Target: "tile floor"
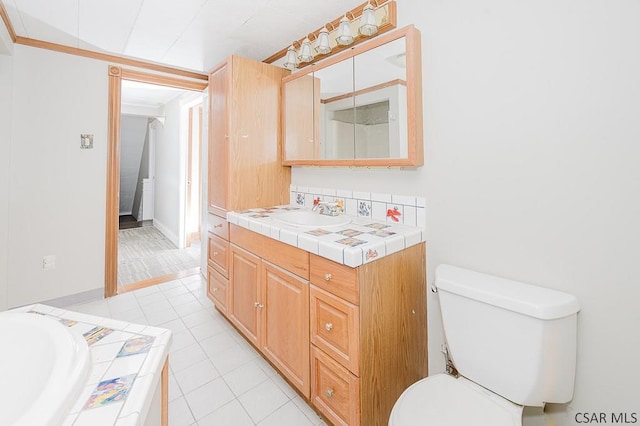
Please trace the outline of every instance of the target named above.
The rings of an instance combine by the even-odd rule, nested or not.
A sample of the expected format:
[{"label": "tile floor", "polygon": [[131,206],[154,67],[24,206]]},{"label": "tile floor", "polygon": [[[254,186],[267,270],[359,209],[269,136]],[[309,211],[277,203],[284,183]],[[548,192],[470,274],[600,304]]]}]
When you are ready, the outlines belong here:
[{"label": "tile floor", "polygon": [[246,426],[314,426],[326,424],[235,329],[222,316],[205,295],[206,281],[199,275],[165,283],[116,296],[109,299],[63,307],[67,309],[137,323],[167,328],[173,330],[173,344],[170,352],[169,397],[169,426]]}]

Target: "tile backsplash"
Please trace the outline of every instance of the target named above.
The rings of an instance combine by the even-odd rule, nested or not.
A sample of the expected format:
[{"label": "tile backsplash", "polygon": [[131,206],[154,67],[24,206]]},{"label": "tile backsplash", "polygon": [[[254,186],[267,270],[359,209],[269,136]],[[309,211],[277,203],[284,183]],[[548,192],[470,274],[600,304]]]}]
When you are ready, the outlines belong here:
[{"label": "tile backsplash", "polygon": [[322,201],[329,202],[343,200],[344,214],[355,217],[368,218],[379,221],[402,224],[425,228],[425,199],[422,197],[381,193],[310,187],[290,185],[290,204],[300,207],[312,208],[314,200],[318,198]]}]

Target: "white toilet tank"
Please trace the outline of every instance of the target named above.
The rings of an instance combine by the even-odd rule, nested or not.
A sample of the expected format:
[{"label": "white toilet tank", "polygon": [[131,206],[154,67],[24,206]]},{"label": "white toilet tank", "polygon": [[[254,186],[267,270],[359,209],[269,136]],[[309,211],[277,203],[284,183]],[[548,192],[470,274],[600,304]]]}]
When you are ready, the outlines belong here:
[{"label": "white toilet tank", "polygon": [[453,363],[460,374],[501,396],[517,404],[531,406],[543,406],[545,402],[562,403],[570,401],[573,395],[576,361],[577,314],[580,308],[576,297],[565,293],[467,270],[449,265],[439,265],[436,271],[436,285],[439,295],[446,340]]}]

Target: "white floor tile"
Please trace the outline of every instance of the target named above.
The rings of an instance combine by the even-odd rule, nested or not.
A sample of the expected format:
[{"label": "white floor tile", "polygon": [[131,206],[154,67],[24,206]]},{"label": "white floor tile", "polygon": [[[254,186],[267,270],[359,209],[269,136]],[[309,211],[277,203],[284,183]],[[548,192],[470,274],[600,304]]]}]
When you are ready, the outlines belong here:
[{"label": "white floor tile", "polygon": [[297,406],[299,410],[303,412],[307,418],[311,421],[312,424],[318,426],[324,424],[324,420],[298,395],[296,395],[291,401]]},{"label": "white floor tile", "polygon": [[176,312],[171,308],[165,310],[154,312],[145,312],[145,317],[147,318],[149,325],[159,326],[170,321],[174,320],[179,318]]},{"label": "white floor tile", "polygon": [[190,408],[195,419],[198,420],[202,418],[235,399],[235,396],[222,378],[218,378],[204,385],[185,395],[185,398]]},{"label": "white floor tile", "polygon": [[194,421],[193,416],[183,396],[173,401],[169,402],[168,411],[168,418],[170,426],[187,426],[191,425]]},{"label": "white floor tile", "polygon": [[225,332],[216,334],[210,337],[199,342],[202,347],[209,357],[212,357],[219,353],[238,345],[237,341],[232,337],[231,333]]},{"label": "white floor tile", "polygon": [[290,400],[298,395],[288,383],[278,374],[275,375],[271,377],[271,379],[287,396]]},{"label": "white floor tile", "polygon": [[269,378],[265,372],[260,367],[256,362],[249,362],[248,363],[230,372],[223,375],[224,380],[229,386],[235,395],[239,396],[243,394]]},{"label": "white floor tile", "polygon": [[206,359],[178,372],[174,372],[174,375],[183,394],[187,394],[199,387],[221,376],[208,359]]},{"label": "white floor tile", "polygon": [[182,316],[183,321],[187,327],[193,327],[209,321],[212,319],[212,315],[205,309],[203,310],[199,310],[195,312]]},{"label": "white floor tile", "polygon": [[274,382],[268,379],[249,391],[238,397],[238,399],[255,423],[259,422],[267,417],[288,402],[289,398],[282,392]]},{"label": "white floor tile", "polygon": [[[170,402],[178,398],[183,396],[182,392],[179,387],[176,380],[174,375],[171,372],[169,375],[168,398]],[[170,359],[170,363],[171,365],[171,361]]]},{"label": "white floor tile", "polygon": [[198,426],[222,426],[226,425],[241,426],[254,426],[255,424],[247,413],[243,406],[239,403],[237,399],[232,400],[232,401],[203,418],[198,421]]},{"label": "white floor tile", "polygon": [[183,370],[188,367],[207,358],[207,356],[198,343],[194,343],[171,353],[170,362],[170,367],[172,371],[177,372]]},{"label": "white floor tile", "polygon": [[236,345],[226,350],[210,356],[211,361],[216,368],[221,374],[225,374],[247,363],[258,356],[256,352],[252,350],[248,350],[240,345]]},{"label": "white floor tile", "polygon": [[266,418],[258,423],[259,426],[315,426],[296,405],[291,400],[290,402],[281,407]]}]

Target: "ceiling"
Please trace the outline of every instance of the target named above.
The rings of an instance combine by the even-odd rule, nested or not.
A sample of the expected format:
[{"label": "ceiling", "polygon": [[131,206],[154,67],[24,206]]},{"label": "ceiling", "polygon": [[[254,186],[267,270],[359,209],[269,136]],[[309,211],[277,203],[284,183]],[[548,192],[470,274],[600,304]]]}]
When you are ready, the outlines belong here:
[{"label": "ceiling", "polygon": [[16,35],[94,51],[118,55],[190,70],[206,72],[228,55],[234,54],[259,60],[263,60],[304,36],[361,4],[362,0],[99,0],[0,0],[4,5]]}]

